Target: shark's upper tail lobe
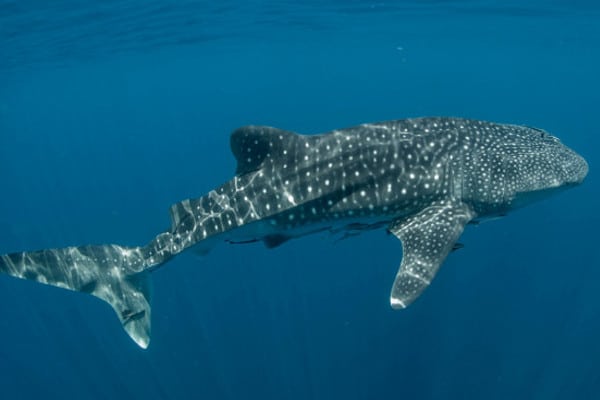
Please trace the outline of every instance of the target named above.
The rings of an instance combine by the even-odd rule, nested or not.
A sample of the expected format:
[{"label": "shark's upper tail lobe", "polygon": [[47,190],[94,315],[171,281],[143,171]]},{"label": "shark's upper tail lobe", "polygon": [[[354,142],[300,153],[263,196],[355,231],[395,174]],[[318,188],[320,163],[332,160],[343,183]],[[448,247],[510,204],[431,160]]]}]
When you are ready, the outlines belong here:
[{"label": "shark's upper tail lobe", "polygon": [[151,283],[148,268],[157,264],[154,262],[149,266],[146,248],[136,247],[124,247],[117,245],[89,245],[84,246],[16,253],[0,256],[0,272],[13,276],[72,290],[91,294],[105,301],[111,305],[129,336],[142,348],[147,348],[150,340],[151,318]]}]

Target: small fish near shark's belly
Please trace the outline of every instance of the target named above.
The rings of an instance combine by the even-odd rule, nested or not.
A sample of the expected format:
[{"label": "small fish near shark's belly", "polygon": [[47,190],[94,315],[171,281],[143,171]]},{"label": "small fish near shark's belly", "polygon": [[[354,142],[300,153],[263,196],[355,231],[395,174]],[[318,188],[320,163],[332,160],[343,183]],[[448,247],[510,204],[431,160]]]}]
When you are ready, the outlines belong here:
[{"label": "small fish near shark's belly", "polygon": [[202,254],[206,253],[218,241],[223,241],[232,244],[243,244],[261,242],[268,248],[275,248],[290,240],[314,234],[321,233],[329,235],[331,239],[338,240],[358,235],[366,231],[387,228],[394,218],[383,215],[359,218],[326,219],[319,221],[312,221],[302,224],[281,224],[274,218],[256,221],[220,234],[208,244],[201,242],[194,246],[195,250]]}]

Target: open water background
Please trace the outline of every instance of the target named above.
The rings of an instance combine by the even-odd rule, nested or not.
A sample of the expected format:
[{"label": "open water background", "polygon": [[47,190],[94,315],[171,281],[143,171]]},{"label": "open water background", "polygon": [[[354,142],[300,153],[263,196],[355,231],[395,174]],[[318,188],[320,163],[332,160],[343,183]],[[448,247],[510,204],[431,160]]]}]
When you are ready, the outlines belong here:
[{"label": "open water background", "polygon": [[0,387],[2,398],[285,399],[595,399],[600,391],[600,268],[598,198],[600,72],[600,7],[595,1],[306,1],[301,3],[281,1],[24,1],[0,1],[0,253],[90,243],[143,244],[168,227],[168,205],[203,194],[232,176],[236,165],[229,149],[229,132],[244,124],[265,124],[305,133],[316,133],[366,122],[426,115],[450,115],[538,126],[552,132],[589,160],[590,173],[583,186],[495,221],[467,229],[461,241],[467,246],[449,257],[433,284],[411,308],[398,312],[389,308],[389,291],[401,257],[400,243],[380,230],[335,243],[320,236],[303,238],[270,251],[258,245],[220,247],[203,259],[186,253],[154,273],[153,332],[150,348],[143,352],[128,338],[107,304],[87,296],[0,275]]}]

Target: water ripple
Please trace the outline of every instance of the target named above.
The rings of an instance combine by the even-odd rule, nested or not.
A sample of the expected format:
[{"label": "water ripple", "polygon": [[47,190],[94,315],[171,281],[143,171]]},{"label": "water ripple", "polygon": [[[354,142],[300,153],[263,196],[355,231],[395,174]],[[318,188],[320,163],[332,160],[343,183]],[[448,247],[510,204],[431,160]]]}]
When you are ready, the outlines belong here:
[{"label": "water ripple", "polygon": [[135,52],[176,45],[196,45],[221,40],[242,40],[253,37],[275,37],[281,32],[343,30],[356,23],[372,23],[376,28],[382,25],[368,18],[385,17],[389,24],[401,18],[436,15],[499,16],[536,18],[577,13],[598,14],[600,7],[592,3],[559,1],[531,2],[526,3],[506,1],[500,4],[484,1],[413,0],[396,2],[336,1],[323,1],[311,0],[299,3],[288,1],[253,1],[247,2],[225,1],[220,2],[191,0],[174,2],[130,0],[126,1],[108,0],[101,2],[91,2],[72,0],[36,1],[0,0],[0,71],[47,64],[67,64],[76,60],[96,59],[119,53]]}]

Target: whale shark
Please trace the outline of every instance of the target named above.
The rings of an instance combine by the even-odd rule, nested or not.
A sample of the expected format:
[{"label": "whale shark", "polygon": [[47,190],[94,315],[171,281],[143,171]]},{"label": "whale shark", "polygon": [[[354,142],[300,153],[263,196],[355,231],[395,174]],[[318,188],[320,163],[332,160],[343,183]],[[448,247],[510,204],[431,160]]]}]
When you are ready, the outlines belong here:
[{"label": "whale shark", "polygon": [[184,250],[194,247],[200,252],[207,252],[216,242],[241,243],[263,242],[267,248],[277,247],[292,239],[321,232],[348,237],[370,230],[385,229],[401,241],[402,259],[391,289],[390,302],[394,309],[406,308],[427,288],[450,252],[463,246],[457,242],[467,224],[502,216],[515,209],[582,183],[589,169],[586,161],[557,138],[539,128],[450,117],[425,117],[365,124],[320,134],[304,135],[267,126],[245,126],[231,133],[230,146],[238,165],[233,178],[199,198],[184,200],[170,207],[171,227],[144,246],[128,247],[114,244],[78,246],[12,253],[0,256],[0,273],[93,295],[111,305],[128,335],[142,348],[148,348],[151,332],[151,273]]}]

